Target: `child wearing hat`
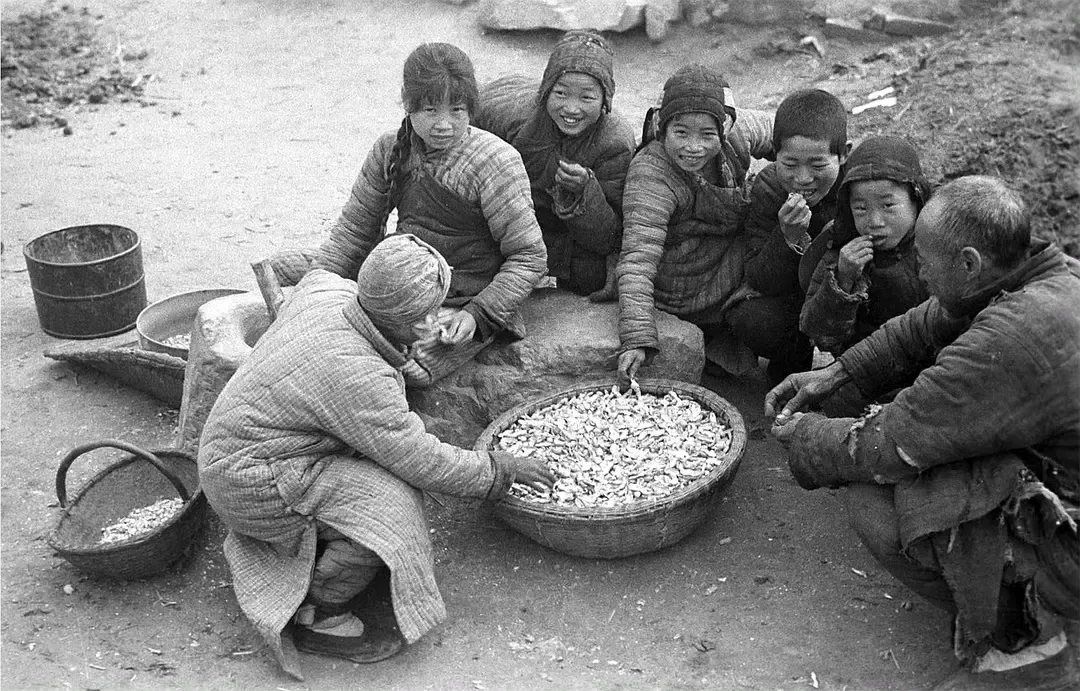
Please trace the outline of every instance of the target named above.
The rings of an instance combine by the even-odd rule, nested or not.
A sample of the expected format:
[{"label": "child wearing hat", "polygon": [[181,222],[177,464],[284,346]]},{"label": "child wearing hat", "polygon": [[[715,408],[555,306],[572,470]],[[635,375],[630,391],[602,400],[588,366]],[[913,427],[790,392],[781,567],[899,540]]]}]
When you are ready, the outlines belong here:
[{"label": "child wearing hat", "polygon": [[799,330],[799,317],[804,298],[798,277],[799,263],[810,243],[835,216],[837,208],[837,190],[851,146],[847,133],[845,108],[834,95],[819,89],[803,89],[788,95],[777,108],[772,134],[777,160],[763,169],[755,179],[746,220],[747,242],[745,277],[750,296],[731,308],[728,316],[729,322],[741,341],[757,355],[769,359],[767,374],[776,383],[789,373],[811,369],[814,345]]},{"label": "child wearing hat", "polygon": [[547,268],[560,287],[585,296],[604,287],[607,277],[607,258],[616,252],[621,238],[623,188],[628,165],[634,153],[635,142],[633,129],[610,110],[615,89],[612,48],[602,35],[589,31],[570,31],[559,40],[549,58],[540,83],[519,74],[497,78],[482,88],[475,124],[509,142],[520,153],[530,181],[534,209],[548,253]]},{"label": "child wearing hat", "polygon": [[453,268],[447,299],[438,317],[441,330],[418,345],[407,376],[411,386],[427,386],[465,363],[502,333],[518,339],[526,334],[519,308],[544,275],[547,252],[533,211],[528,177],[519,154],[501,138],[469,124],[479,98],[472,62],[459,48],[445,43],[420,44],[406,59],[403,71],[402,101],[407,112],[398,131],[385,133],[375,142],[353,186],[351,194],[312,265],[348,278],[354,277],[370,251],[386,234],[386,221],[392,209],[398,212],[397,232],[413,233],[436,248]]},{"label": "child wearing hat", "polygon": [[706,66],[692,64],[679,69],[665,82],[660,109],[647,116],[645,141],[629,166],[623,204],[624,227],[622,248],[617,268],[620,336],[619,378],[626,383],[660,348],[653,311],[654,307],[703,327],[708,351],[738,354],[725,324],[725,312],[739,294],[743,276],[744,250],[743,224],[747,195],[747,178],[753,158],[772,157],[772,117],[766,112],[734,108],[726,80]]},{"label": "child wearing hat", "polygon": [[853,150],[837,194],[838,211],[835,223],[816,238],[802,260],[800,272],[806,281],[806,298],[801,311],[800,328],[821,350],[838,355],[891,319],[929,298],[926,287],[919,278],[919,265],[913,242],[915,222],[931,193],[930,185],[922,170],[917,153],[910,143],[898,137],[877,136],[866,139]]},{"label": "child wearing hat", "polygon": [[[353,281],[316,268],[306,273],[284,304],[280,314],[222,390],[206,420],[198,455],[201,488],[229,532],[223,546],[239,607],[265,639],[285,672],[302,681],[298,651],[370,664],[394,655],[405,641],[414,642],[446,617],[445,606],[436,584],[431,539],[424,514],[422,490],[497,501],[514,482],[548,487],[554,479],[541,460],[454,447],[427,432],[420,417],[408,408],[403,372],[411,344],[435,326],[434,319],[453,283],[450,266],[432,246],[409,234],[393,234],[373,247]],[[356,608],[357,597],[389,568],[394,622]]]}]

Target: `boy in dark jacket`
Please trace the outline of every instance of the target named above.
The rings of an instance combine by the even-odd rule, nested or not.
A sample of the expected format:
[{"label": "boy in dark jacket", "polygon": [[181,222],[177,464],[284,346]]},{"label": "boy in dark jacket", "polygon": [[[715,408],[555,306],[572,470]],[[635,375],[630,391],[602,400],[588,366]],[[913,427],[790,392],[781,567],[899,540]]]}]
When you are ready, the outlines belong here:
[{"label": "boy in dark jacket", "polygon": [[792,372],[810,369],[814,349],[808,338],[799,332],[799,318],[804,296],[798,280],[799,261],[812,241],[835,216],[837,187],[852,143],[847,139],[846,112],[841,102],[833,95],[818,89],[799,90],[785,98],[776,111],[772,135],[777,161],[765,167],[757,177],[751,192],[746,222],[747,243],[744,278],[753,295],[728,311],[728,322],[743,343],[759,356],[769,358],[768,374],[771,380],[777,381]]},{"label": "boy in dark jacket", "polygon": [[607,276],[607,258],[617,251],[621,237],[623,185],[635,145],[634,130],[610,111],[615,85],[613,74],[613,53],[607,41],[599,34],[587,31],[570,31],[558,42],[550,57],[541,82],[517,75],[498,78],[481,89],[479,108],[473,124],[495,134],[514,146],[520,154],[530,179],[534,207],[548,253],[548,274],[556,278],[559,286],[582,295],[603,289]]}]

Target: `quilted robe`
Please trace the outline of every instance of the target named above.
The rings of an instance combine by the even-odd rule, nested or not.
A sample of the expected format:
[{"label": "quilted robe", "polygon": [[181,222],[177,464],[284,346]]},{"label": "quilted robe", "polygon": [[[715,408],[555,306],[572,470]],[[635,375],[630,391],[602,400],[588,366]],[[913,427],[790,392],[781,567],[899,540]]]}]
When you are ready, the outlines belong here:
[{"label": "quilted robe", "polygon": [[308,592],[315,557],[317,519],[376,552],[390,568],[394,613],[405,640],[413,642],[445,618],[445,608],[434,578],[432,549],[420,490],[483,498],[499,497],[513,482],[512,474],[492,454],[456,448],[427,433],[420,418],[408,409],[400,368],[407,361],[404,353],[382,337],[359,306],[354,282],[315,268],[298,285],[279,316],[223,390],[210,413],[202,435],[199,456],[201,483],[208,499],[229,530],[224,547],[239,604],[290,675],[302,679],[296,652],[283,630]]}]

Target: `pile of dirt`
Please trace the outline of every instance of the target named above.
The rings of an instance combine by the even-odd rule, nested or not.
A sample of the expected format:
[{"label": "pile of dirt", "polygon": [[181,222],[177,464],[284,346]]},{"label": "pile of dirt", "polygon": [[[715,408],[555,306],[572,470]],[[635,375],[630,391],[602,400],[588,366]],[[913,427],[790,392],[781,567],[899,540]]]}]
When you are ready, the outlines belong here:
[{"label": "pile of dirt", "polygon": [[1080,65],[1080,22],[1076,10],[1058,1],[1044,0],[1034,6],[1014,4],[967,24],[962,30],[900,50],[888,49],[867,57],[867,62],[891,61],[898,105],[891,109],[868,110],[856,119],[857,135],[890,134],[904,137],[918,145],[925,169],[935,185],[970,173],[1000,176],[1021,193],[1032,210],[1034,235],[1055,241],[1071,255],[1080,257],[1080,115],[1075,102],[1061,102],[1061,92],[1069,93],[1068,72]]},{"label": "pile of dirt", "polygon": [[142,95],[141,78],[131,73],[125,64],[146,58],[146,52],[126,53],[118,46],[111,50],[100,37],[103,32],[103,16],[91,14],[88,9],[75,10],[69,4],[0,21],[0,118],[5,126],[24,128],[42,125],[69,127],[64,112],[77,106],[115,101],[138,101]]}]

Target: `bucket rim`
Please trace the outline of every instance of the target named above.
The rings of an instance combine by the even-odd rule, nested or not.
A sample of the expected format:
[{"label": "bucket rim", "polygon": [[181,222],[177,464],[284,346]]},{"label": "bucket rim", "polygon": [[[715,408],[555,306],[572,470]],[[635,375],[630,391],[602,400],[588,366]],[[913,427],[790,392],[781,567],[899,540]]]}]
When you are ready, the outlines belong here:
[{"label": "bucket rim", "polygon": [[[70,226],[47,232],[34,238],[23,245],[23,254],[25,259],[41,266],[69,268],[85,267],[106,262],[110,262],[135,252],[141,251],[141,238],[135,230],[122,225],[106,223],[102,224],[85,224]],[[134,242],[129,248],[107,257],[79,262],[61,262],[38,258],[31,253],[30,248],[45,238],[61,233],[85,228],[116,228],[130,233],[134,238]]]}]

